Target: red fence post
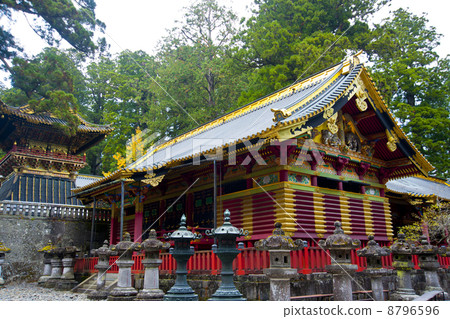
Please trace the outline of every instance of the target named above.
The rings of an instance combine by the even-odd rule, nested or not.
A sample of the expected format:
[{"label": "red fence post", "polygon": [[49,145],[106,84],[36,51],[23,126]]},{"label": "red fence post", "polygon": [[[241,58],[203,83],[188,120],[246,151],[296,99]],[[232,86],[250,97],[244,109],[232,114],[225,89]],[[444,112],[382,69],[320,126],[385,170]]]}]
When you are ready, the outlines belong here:
[{"label": "red fence post", "polygon": [[309,251],[310,246],[308,245],[303,251],[303,263],[304,261],[302,272],[304,274],[311,274],[312,272],[311,268],[310,267],[310,258],[309,253],[310,255],[310,249]]}]

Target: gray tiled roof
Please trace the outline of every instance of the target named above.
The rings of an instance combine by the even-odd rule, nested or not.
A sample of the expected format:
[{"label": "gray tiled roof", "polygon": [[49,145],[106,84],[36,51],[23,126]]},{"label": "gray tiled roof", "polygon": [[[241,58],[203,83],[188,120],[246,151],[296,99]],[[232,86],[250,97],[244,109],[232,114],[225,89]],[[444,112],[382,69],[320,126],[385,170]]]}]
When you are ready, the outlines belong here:
[{"label": "gray tiled roof", "polygon": [[408,177],[400,179],[388,181],[386,185],[388,189],[395,192],[414,195],[418,196],[425,195],[435,195],[439,197],[445,199],[450,200],[450,187],[446,184],[435,181],[428,179],[421,178],[415,177]]},{"label": "gray tiled roof", "polygon": [[342,65],[326,76],[303,86],[299,89],[287,93],[275,100],[270,101],[248,111],[241,115],[222,122],[211,128],[189,137],[159,150],[151,156],[146,156],[127,167],[135,169],[143,169],[161,165],[171,160],[175,160],[187,158],[192,155],[198,153],[201,149],[194,147],[202,144],[201,151],[206,152],[213,149],[218,146],[222,146],[235,143],[241,140],[246,140],[263,132],[278,124],[273,121],[274,116],[271,109],[285,110],[302,102],[305,98],[316,95],[316,97],[304,105],[300,110],[295,112],[289,117],[282,121],[294,120],[298,118],[314,112],[325,106],[341,93],[351,83],[362,68],[362,64],[358,65],[349,73],[345,75],[340,75],[325,88],[323,88],[324,83],[332,79],[342,68]]},{"label": "gray tiled roof", "polygon": [[101,176],[80,175],[79,175],[76,177],[75,184],[75,188],[77,188],[85,186],[102,178]]}]

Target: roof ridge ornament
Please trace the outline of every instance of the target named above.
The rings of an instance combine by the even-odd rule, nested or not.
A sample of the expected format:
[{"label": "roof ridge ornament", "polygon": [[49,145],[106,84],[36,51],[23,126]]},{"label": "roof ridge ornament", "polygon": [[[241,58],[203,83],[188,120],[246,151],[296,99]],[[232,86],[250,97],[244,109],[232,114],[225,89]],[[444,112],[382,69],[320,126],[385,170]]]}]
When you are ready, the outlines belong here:
[{"label": "roof ridge ornament", "polygon": [[274,114],[273,122],[279,122],[291,116],[292,112],[290,112],[285,109],[280,109],[272,108],[271,110]]}]

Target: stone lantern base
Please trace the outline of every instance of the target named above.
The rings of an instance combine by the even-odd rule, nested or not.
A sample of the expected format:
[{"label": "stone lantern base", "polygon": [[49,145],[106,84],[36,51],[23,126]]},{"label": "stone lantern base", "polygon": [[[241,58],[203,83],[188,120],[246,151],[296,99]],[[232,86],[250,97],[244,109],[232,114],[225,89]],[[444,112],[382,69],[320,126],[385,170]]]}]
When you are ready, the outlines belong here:
[{"label": "stone lantern base", "polygon": [[164,301],[198,301],[198,295],[194,293],[193,289],[188,285],[184,285],[177,285],[173,286],[163,298]]},{"label": "stone lantern base", "polygon": [[135,300],[137,295],[137,291],[135,288],[131,287],[115,287],[109,294],[107,298],[108,301],[131,301]]},{"label": "stone lantern base", "polygon": [[392,301],[411,301],[419,297],[415,292],[413,289],[401,288],[399,289],[398,289],[391,294],[389,299]]},{"label": "stone lantern base", "polygon": [[136,298],[136,300],[155,301],[162,301],[165,294],[164,293],[161,289],[155,288],[153,289],[144,289],[139,292]]},{"label": "stone lantern base", "polygon": [[264,274],[269,278],[270,282],[270,300],[277,301],[290,301],[291,294],[290,293],[290,280],[298,276],[297,270],[290,268],[270,268],[268,269],[264,269]]},{"label": "stone lantern base", "polygon": [[50,276],[41,276],[38,280],[38,285],[42,286],[49,280]]}]

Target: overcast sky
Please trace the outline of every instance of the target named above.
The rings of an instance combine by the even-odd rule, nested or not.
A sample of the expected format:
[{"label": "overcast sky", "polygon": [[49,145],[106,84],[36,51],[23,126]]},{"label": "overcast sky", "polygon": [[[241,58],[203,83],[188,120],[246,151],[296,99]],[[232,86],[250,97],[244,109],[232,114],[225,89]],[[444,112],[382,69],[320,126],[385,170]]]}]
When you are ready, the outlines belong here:
[{"label": "overcast sky", "polygon": [[[153,53],[159,40],[166,34],[166,30],[174,25],[174,21],[182,17],[183,8],[196,1],[190,0],[96,0],[97,6],[96,12],[98,18],[106,24],[106,37],[111,46],[111,52],[116,53],[126,49],[133,50],[143,50],[151,54]],[[442,57],[450,53],[450,33],[448,12],[450,7],[450,0],[393,0],[390,8],[383,9],[373,21],[379,22],[384,18],[389,16],[389,11],[402,7],[409,7],[411,11],[417,15],[426,12],[431,25],[435,26],[438,32],[444,35],[441,41],[441,45],[437,51]],[[0,22],[7,25],[13,30],[13,34],[18,37],[27,54],[31,55],[39,53],[47,44],[32,31],[23,15],[16,15],[16,24],[11,24],[3,18]],[[219,0],[220,3],[232,8],[240,16],[250,17],[251,13],[248,7],[253,4],[253,0]]]}]

